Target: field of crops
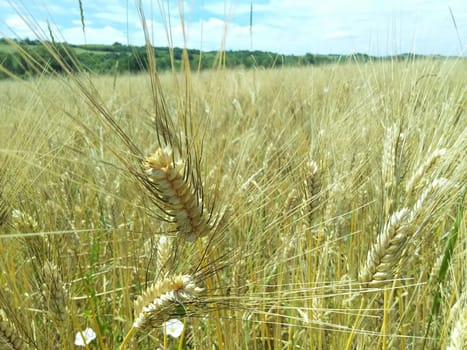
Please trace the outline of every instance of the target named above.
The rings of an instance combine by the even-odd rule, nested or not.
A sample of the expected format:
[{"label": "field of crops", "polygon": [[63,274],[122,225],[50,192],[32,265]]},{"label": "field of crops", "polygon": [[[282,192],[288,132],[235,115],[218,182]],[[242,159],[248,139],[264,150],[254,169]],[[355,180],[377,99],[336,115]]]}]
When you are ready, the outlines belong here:
[{"label": "field of crops", "polygon": [[[412,61],[333,65],[303,68],[228,70],[158,74],[152,65],[148,74],[104,76],[82,74],[48,75],[28,80],[0,80],[0,349],[73,349],[81,333],[92,328],[96,338],[82,343],[88,349],[465,349],[467,345],[467,238],[466,234],[467,136],[466,98],[467,64],[466,59],[429,59]],[[183,322],[183,333],[174,335],[165,322],[173,318]]]}]

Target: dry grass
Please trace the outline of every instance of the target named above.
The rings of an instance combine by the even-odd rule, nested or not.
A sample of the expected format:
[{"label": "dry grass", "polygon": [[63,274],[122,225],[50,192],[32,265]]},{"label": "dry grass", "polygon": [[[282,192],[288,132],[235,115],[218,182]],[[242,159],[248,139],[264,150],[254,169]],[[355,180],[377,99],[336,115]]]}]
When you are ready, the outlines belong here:
[{"label": "dry grass", "polygon": [[[151,315],[150,325],[125,348],[234,349],[368,349],[454,349],[465,340],[459,330],[465,322],[466,249],[465,212],[467,130],[466,105],[466,61],[451,59],[269,70],[218,70],[191,75],[173,74],[106,77],[72,76],[38,78],[32,81],[0,81],[0,226],[0,313],[18,338],[34,349],[73,348],[74,334],[90,326],[98,333],[90,348],[111,349],[120,346],[136,318]],[[168,340],[160,325],[170,316],[186,318],[183,338]],[[164,317],[154,317],[162,303],[170,304]],[[182,276],[197,276],[194,284],[187,283]],[[188,285],[194,294],[183,294]]]}]

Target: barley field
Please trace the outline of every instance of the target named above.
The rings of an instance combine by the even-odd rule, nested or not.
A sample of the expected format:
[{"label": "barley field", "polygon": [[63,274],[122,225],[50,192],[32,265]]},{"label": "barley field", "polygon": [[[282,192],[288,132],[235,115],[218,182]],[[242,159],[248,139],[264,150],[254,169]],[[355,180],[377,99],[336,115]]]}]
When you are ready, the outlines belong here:
[{"label": "barley field", "polygon": [[[30,80],[0,80],[0,349],[73,349],[90,329],[96,336],[80,345],[92,349],[467,349],[467,239],[466,235],[467,135],[466,100],[467,60],[458,58],[356,63],[299,68],[230,70],[220,68],[202,72],[158,73],[154,65],[143,75],[46,74]],[[174,318],[183,323],[181,334],[173,335],[165,322]]]}]

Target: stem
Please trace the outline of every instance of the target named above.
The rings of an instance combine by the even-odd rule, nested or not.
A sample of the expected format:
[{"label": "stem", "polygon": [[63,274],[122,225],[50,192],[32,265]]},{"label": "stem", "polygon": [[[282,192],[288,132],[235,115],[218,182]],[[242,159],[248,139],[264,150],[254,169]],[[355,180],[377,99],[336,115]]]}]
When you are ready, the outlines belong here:
[{"label": "stem", "polygon": [[362,296],[361,303],[359,309],[359,314],[358,314],[354,324],[353,327],[352,332],[351,332],[347,342],[346,348],[344,349],[349,350],[353,347],[352,346],[353,340],[355,336],[356,332],[355,333],[356,330],[359,326],[361,321],[362,311],[363,306],[366,298],[364,297],[366,296]]},{"label": "stem", "polygon": [[[216,333],[218,340],[218,349],[220,350],[224,350],[223,338],[222,333],[222,327],[220,321],[220,313],[218,309],[217,310],[217,305],[214,305],[214,309],[213,313],[215,317],[216,329]],[[210,276],[209,275],[206,279],[206,283],[208,288],[209,294],[213,289],[213,285],[212,280]],[[203,256],[203,248],[199,239],[197,239],[196,243],[201,256]]]},{"label": "stem", "polygon": [[126,335],[121,345],[120,346],[119,350],[124,350],[124,348],[125,346],[135,333],[136,332],[136,328],[133,327],[132,326]]},{"label": "stem", "polygon": [[185,332],[187,324],[187,318],[185,318],[184,321],[183,331],[182,332],[179,343],[178,350],[182,350],[185,334]]}]

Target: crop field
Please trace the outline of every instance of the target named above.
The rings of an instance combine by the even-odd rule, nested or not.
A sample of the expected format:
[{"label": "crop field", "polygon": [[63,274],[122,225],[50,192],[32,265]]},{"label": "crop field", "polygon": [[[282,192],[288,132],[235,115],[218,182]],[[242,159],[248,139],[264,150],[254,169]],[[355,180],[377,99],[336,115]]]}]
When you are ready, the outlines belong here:
[{"label": "crop field", "polygon": [[[74,349],[91,329],[96,335],[81,345],[89,349],[467,349],[467,242],[466,229],[467,147],[467,60],[459,58],[352,63],[297,68],[158,72],[150,59],[147,74],[98,76],[86,73],[48,74],[45,63],[31,59],[31,65],[44,70],[42,76],[26,80],[10,78],[0,81],[0,349]],[[176,319],[182,323],[181,334],[173,334],[166,321]]]}]

